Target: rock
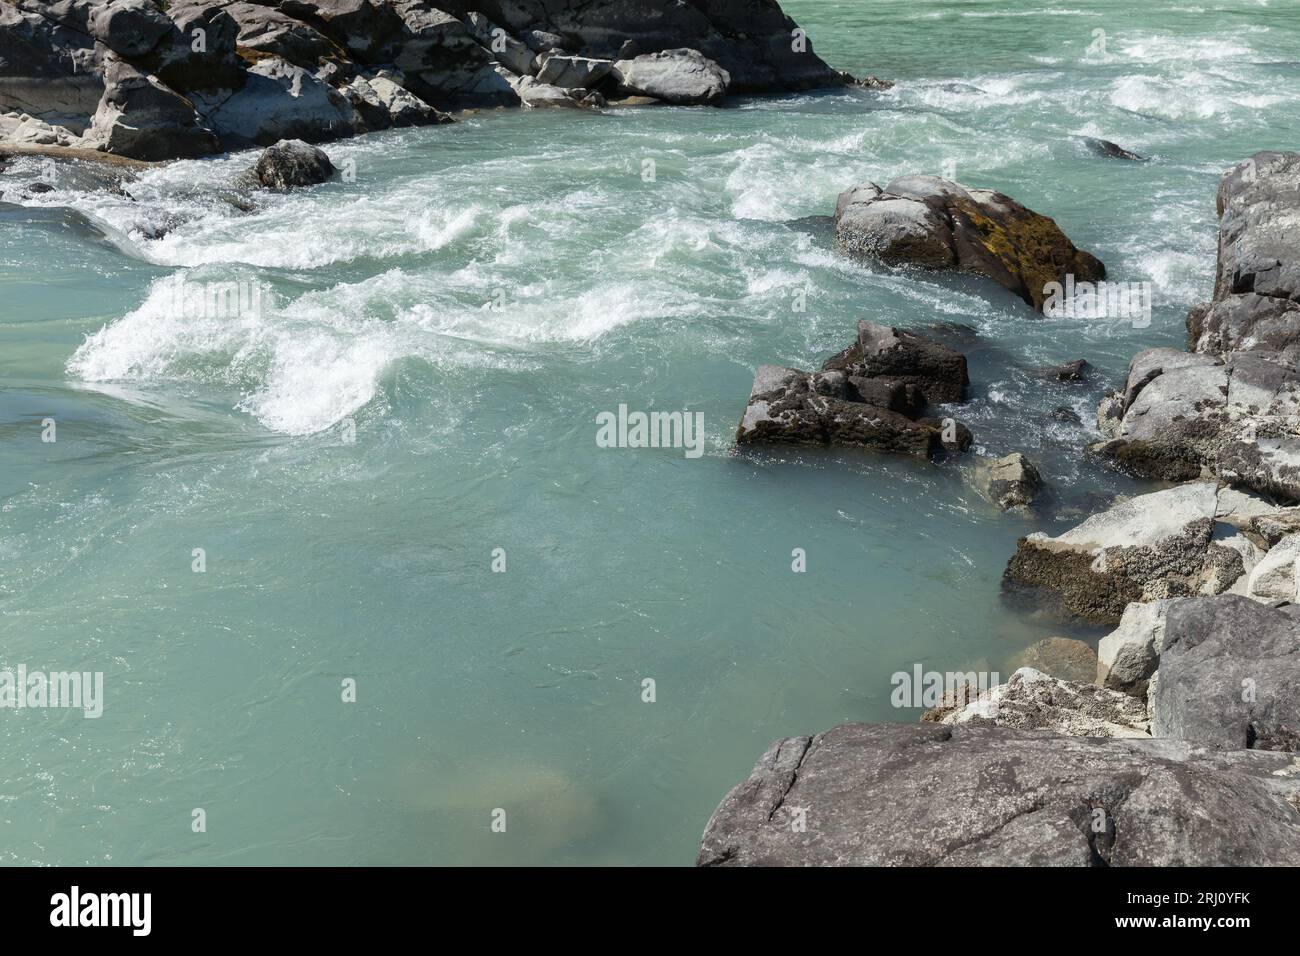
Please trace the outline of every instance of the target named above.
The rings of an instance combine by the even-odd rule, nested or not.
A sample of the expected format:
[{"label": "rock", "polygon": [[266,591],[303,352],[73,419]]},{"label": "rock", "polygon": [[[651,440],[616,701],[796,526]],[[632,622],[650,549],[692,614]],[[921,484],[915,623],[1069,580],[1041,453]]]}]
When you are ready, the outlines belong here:
[{"label": "rock", "polygon": [[842,373],[810,373],[774,366],[761,366],[757,371],[747,406],[736,434],[737,444],[782,444],[862,447],[881,451],[936,458],[968,449],[971,440],[969,430],[952,420],[912,419],[898,412],[846,398],[845,379]]},{"label": "rock", "polygon": [[1165,621],[1169,607],[1179,599],[1168,599],[1145,603],[1130,603],[1125,609],[1116,629],[1102,639],[1098,648],[1095,674],[1097,685],[1126,693],[1145,700],[1149,682],[1159,666],[1159,658],[1163,644]]},{"label": "rock", "polygon": [[1276,610],[1239,596],[1226,596],[1214,600],[1198,599],[1179,602],[1168,610],[1160,659],[1159,680],[1154,699],[1153,730],[1156,736],[1176,738],[1200,746],[1229,749],[1300,751],[1300,609]]},{"label": "rock", "polygon": [[350,136],[366,127],[344,95],[306,70],[282,59],[272,57],[258,61],[248,69],[246,85],[229,97],[206,97],[195,94],[195,103],[227,149],[242,148],[254,145],[266,146],[287,138],[318,142]]},{"label": "rock", "polygon": [[909,176],[893,180],[884,190],[868,182],[840,194],[836,211],[836,247],[853,258],[878,260],[888,265],[912,264],[931,269],[948,269],[986,276],[998,282],[1040,311],[1053,291],[1051,283],[1065,284],[1069,275],[1077,281],[1094,281],[1105,277],[1104,265],[1090,254],[1077,249],[1054,222],[1002,194],[988,190],[972,190],[937,177]]},{"label": "rock", "polygon": [[375,130],[439,124],[452,122],[451,117],[437,110],[406,90],[387,74],[379,73],[371,76],[356,76],[342,90],[369,130]]},{"label": "rock", "polygon": [[946,724],[986,723],[994,726],[1049,731],[1067,736],[1121,738],[1150,736],[1146,702],[1130,695],[1082,683],[1055,678],[1030,667],[1021,667],[1007,681],[979,695],[978,699],[943,716],[939,722]]},{"label": "rock", "polygon": [[860,319],[854,344],[826,361],[823,366],[823,371],[840,371],[849,375],[916,387],[930,404],[964,402],[969,384],[966,357],[959,352],[943,344],[910,332]]},{"label": "rock", "polygon": [[498,71],[499,67],[494,54],[476,42],[470,26],[447,11],[418,0],[405,0],[394,6],[402,20],[402,30],[393,47],[391,62],[404,75],[404,86],[427,103],[442,110],[520,105],[520,100],[509,82]]},{"label": "rock", "polygon": [[1201,594],[1221,594],[1253,569],[1261,553],[1253,543],[1229,525],[1217,521],[1217,488],[1213,482],[1196,482],[1122,501],[1062,534],[1051,538],[1040,531],[1021,539],[1004,575],[1004,585],[1038,587],[1056,596],[1066,611],[1092,623],[1116,625],[1131,602]]},{"label": "rock", "polygon": [[105,90],[86,139],[105,151],[137,159],[153,161],[171,158],[194,158],[220,152],[220,145],[214,132],[202,124],[191,102],[166,86],[157,77],[146,75],[125,61],[110,56],[105,71]]},{"label": "rock", "polygon": [[1292,507],[1288,508],[1277,508],[1268,513],[1252,516],[1249,521],[1249,529],[1260,537],[1266,547],[1272,547],[1289,534],[1300,532],[1300,508]]},{"label": "rock", "polygon": [[498,63],[515,74],[520,76],[536,74],[538,55],[524,43],[509,34],[505,29],[498,26],[482,14],[473,10],[463,19],[472,37],[491,54]]},{"label": "rock", "polygon": [[1022,507],[1032,503],[1042,489],[1043,481],[1036,467],[1020,453],[1013,453],[990,462],[979,461],[975,467],[975,480],[978,490],[1005,511],[1014,507]]},{"label": "rock", "polygon": [[1109,158],[1141,162],[1146,162],[1145,158],[1129,151],[1110,141],[1092,137],[1084,137],[1084,141],[1091,150],[1099,155]]},{"label": "rock", "polygon": [[1271,547],[1250,573],[1246,587],[1246,594],[1253,598],[1266,601],[1284,601],[1295,603],[1300,600],[1297,590],[1297,560],[1300,556],[1300,534],[1288,534]]},{"label": "rock", "polygon": [[1050,416],[1052,420],[1077,425],[1083,423],[1079,414],[1067,406],[1058,406],[1051,411]]},{"label": "rock", "polygon": [[84,31],[74,31],[43,15],[6,3],[0,3],[0,110],[10,110],[31,115],[48,123],[67,127],[79,135],[87,129],[103,95],[104,87],[101,65],[104,53]]},{"label": "rock", "polygon": [[824,363],[822,372],[812,373],[775,366],[759,367],[736,437],[737,444],[773,443],[848,446],[939,458],[950,452],[965,452],[972,440],[968,429],[953,419],[920,418],[929,403],[962,401],[968,382],[965,357],[951,348],[906,331],[883,326],[860,320],[856,342]]},{"label": "rock", "polygon": [[698,865],[1133,866],[1300,865],[1300,776],[1290,755],[1249,752],[1224,753],[1194,748],[1180,741],[1141,739],[1088,740],[999,727],[927,724],[843,724],[813,738],[785,738],[768,749],[750,775],[724,798],[704,829]]},{"label": "rock", "polygon": [[267,188],[286,189],[319,184],[328,181],[337,171],[324,151],[300,140],[284,140],[262,151],[254,168],[254,172],[260,184]]},{"label": "rock", "polygon": [[1064,382],[1083,382],[1087,380],[1091,367],[1087,360],[1079,359],[1056,366],[1049,367],[1041,371],[1044,377]]},{"label": "rock", "polygon": [[544,83],[530,76],[517,78],[514,82],[514,88],[523,104],[529,108],[585,108],[596,104],[582,101],[580,95],[588,92],[584,90],[570,90]]},{"label": "rock", "polygon": [[726,95],[730,81],[730,75],[716,63],[695,50],[677,49],[642,55],[629,60],[619,60],[613,64],[612,73],[619,85],[620,91],[627,94],[651,96],[668,103],[678,105],[716,105]]},{"label": "rock", "polygon": [[236,90],[245,82],[245,63],[238,53],[239,25],[221,3],[204,0],[173,0],[165,8],[172,27],[150,54],[147,63],[149,69],[172,88],[184,93],[200,90]]},{"label": "rock", "polygon": [[254,59],[259,60],[264,57],[274,57],[313,73],[326,63],[332,63],[338,66],[351,63],[344,48],[312,26],[271,6],[252,2],[234,2],[225,4],[223,9],[235,22],[238,28],[237,41],[238,47],[257,55]]},{"label": "rock", "polygon": [[1098,655],[1085,641],[1060,637],[1051,637],[1035,643],[1015,656],[1012,662],[1012,669],[1030,668],[1061,680],[1076,683],[1091,683],[1096,679]]},{"label": "rock", "polygon": [[614,63],[610,60],[596,59],[558,54],[543,55],[537,77],[540,82],[568,89],[590,89],[611,73]]}]

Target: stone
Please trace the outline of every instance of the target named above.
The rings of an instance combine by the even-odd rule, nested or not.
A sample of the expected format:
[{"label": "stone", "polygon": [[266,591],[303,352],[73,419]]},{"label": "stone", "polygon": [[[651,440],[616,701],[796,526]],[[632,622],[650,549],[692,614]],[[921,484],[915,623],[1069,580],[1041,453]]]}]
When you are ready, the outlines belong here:
[{"label": "stone", "polygon": [[611,73],[613,61],[557,54],[552,53],[541,58],[537,79],[541,82],[567,89],[590,89]]},{"label": "stone", "polygon": [[1098,687],[1090,683],[1074,682],[1053,677],[1030,667],[1022,667],[1013,673],[1008,681],[980,694],[976,700],[944,715],[939,722],[946,724],[986,723],[995,726],[1049,731],[1067,736],[1120,738],[1150,736],[1146,702],[1126,694]]},{"label": "stone", "polygon": [[1105,266],[1092,255],[1076,248],[1052,219],[1030,210],[1002,193],[969,188],[932,176],[906,176],[891,181],[883,190],[870,182],[852,188],[839,195],[836,212],[836,248],[850,257],[894,265],[909,264],[931,269],[952,270],[980,275],[993,279],[1041,312],[1053,292],[1053,282],[1064,286],[1069,276],[1082,283],[1104,279]]},{"label": "stone", "polygon": [[730,75],[715,62],[702,55],[699,51],[688,49],[677,49],[642,55],[628,60],[617,60],[612,67],[612,74],[618,82],[620,91],[627,94],[651,96],[673,105],[716,105],[726,95],[730,82]]},{"label": "stone", "polygon": [[1058,636],[1040,640],[1014,656],[1011,663],[1013,671],[1025,667],[1040,671],[1054,678],[1075,683],[1090,683],[1094,681],[1097,671],[1098,654],[1087,642]]},{"label": "stone", "polygon": [[990,462],[983,461],[977,462],[974,469],[976,487],[988,498],[1004,511],[1016,507],[1023,507],[1031,504],[1042,490],[1044,483],[1036,467],[1023,454],[1016,452]]},{"label": "stone", "polygon": [[1002,726],[919,724],[843,724],[817,736],[785,738],[770,746],[748,777],[725,796],[707,823],[696,864],[703,866],[1185,866],[1300,865],[1300,770],[1291,754],[1207,751],[1176,740],[1071,738]]},{"label": "stone", "polygon": [[262,151],[254,168],[254,172],[259,183],[266,188],[287,189],[324,183],[334,176],[336,169],[324,151],[301,140],[284,140]]},{"label": "stone", "polygon": [[191,102],[165,85],[156,77],[145,74],[124,60],[110,56],[105,71],[105,90],[85,139],[106,151],[140,160],[153,161],[171,158],[195,158],[220,152],[220,145],[214,132],[202,123]]},{"label": "stone", "polygon": [[1118,159],[1129,161],[1146,162],[1144,158],[1108,140],[1092,137],[1084,137],[1085,142],[1089,149],[1098,154],[1107,158]]},{"label": "stone", "polygon": [[1116,629],[1102,639],[1098,647],[1095,671],[1096,683],[1103,687],[1126,693],[1145,700],[1149,682],[1157,670],[1164,637],[1165,620],[1169,607],[1179,599],[1166,599],[1148,603],[1134,602],[1127,605]]}]

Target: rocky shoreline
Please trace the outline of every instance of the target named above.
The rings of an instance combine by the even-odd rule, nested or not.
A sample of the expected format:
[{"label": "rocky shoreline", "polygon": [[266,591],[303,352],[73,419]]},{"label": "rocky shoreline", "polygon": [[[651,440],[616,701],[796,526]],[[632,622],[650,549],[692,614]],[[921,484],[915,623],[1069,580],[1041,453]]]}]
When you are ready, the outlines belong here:
[{"label": "rocky shoreline", "polygon": [[[1218,193],[1219,247],[1214,296],[1187,317],[1189,351],[1150,349],[1134,355],[1124,387],[1101,402],[1097,426],[1107,438],[1089,450],[1135,476],[1183,483],[1120,501],[1056,537],[1038,533],[1022,538],[1004,573],[1004,588],[1029,592],[1071,618],[1114,627],[1097,648],[1095,679],[1087,680],[1089,645],[1055,638],[1029,650],[1039,667],[1022,666],[1004,683],[975,693],[960,687],[924,714],[922,724],[843,724],[819,735],[778,740],[721,803],[705,828],[698,865],[1061,865],[1074,866],[1300,865],[1300,375],[1300,153],[1263,152],[1225,173]],[[863,193],[870,234],[848,250],[942,269],[962,261],[940,238],[958,219],[892,185]],[[815,394],[817,376],[779,379]],[[745,419],[772,398],[756,386]],[[1057,672],[1062,646],[1071,647],[1070,673]],[[1006,275],[973,269],[1012,288]],[[1015,249],[1041,256],[1042,243]],[[954,195],[932,185],[929,195]]]},{"label": "rocky shoreline", "polygon": [[612,102],[715,105],[728,95],[782,93],[858,82],[819,59],[803,31],[771,0],[722,0],[640,3],[633,0],[572,0],[543,4],[510,0],[0,0],[0,146],[40,147],[45,155],[85,158],[96,153],[145,161],[195,158],[293,139],[316,143],[387,129],[450,122],[452,110],[506,107],[599,109]]}]

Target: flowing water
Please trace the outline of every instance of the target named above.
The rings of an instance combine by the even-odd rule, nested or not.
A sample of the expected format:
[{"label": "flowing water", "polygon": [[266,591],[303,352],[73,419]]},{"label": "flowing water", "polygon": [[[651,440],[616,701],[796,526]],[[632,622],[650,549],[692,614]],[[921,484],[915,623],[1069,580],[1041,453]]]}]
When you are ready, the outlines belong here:
[{"label": "flowing water", "polygon": [[[105,713],[0,709],[0,860],[12,863],[509,863],[690,864],[711,809],[774,739],[850,720],[915,720],[920,711],[890,706],[890,674],[903,669],[1006,669],[1015,653],[1046,635],[1083,633],[1001,595],[1000,574],[1020,534],[1064,528],[1112,495],[1144,489],[1085,458],[1096,401],[1140,347],[1182,344],[1186,308],[1209,295],[1215,246],[1214,188],[1222,169],[1256,150],[1300,146],[1300,4],[1291,0],[1136,4],[1114,0],[788,0],[786,7],[833,66],[899,80],[889,92],[847,90],[738,102],[731,108],[477,113],[452,126],[377,134],[328,147],[355,180],[258,200],[248,212],[223,199],[254,154],[152,169],[121,193],[81,190],[67,178],[0,217],[0,668],[104,671]],[[914,328],[933,326],[970,355],[974,400],[960,410],[984,456],[1024,450],[1047,474],[1053,493],[1035,515],[1003,515],[968,488],[960,468],[860,453],[735,454],[731,438],[759,363],[812,367],[850,341],[859,317]],[[834,254],[820,223],[844,187],[912,172],[952,173],[966,185],[998,188],[1054,218],[1118,280],[1153,284],[1152,321],[1043,320],[990,283],[853,265]],[[595,416],[619,408],[702,412],[705,451],[597,447]],[[233,284],[245,301],[225,310],[181,308],[177,290]],[[1090,385],[1044,383],[1034,369],[1083,356],[1097,368]],[[1142,165],[1099,158],[1081,141],[1099,135],[1152,158]],[[36,178],[40,167],[23,160],[0,179],[1,188]],[[1083,425],[1053,419],[1058,405],[1074,409]],[[791,572],[794,548],[806,550],[807,572]]]}]

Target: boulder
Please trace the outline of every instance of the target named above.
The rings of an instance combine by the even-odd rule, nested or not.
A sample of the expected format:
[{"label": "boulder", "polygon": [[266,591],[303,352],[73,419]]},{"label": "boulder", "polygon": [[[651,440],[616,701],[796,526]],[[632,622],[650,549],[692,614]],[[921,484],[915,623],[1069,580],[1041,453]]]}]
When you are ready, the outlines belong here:
[{"label": "boulder", "polygon": [[947,346],[908,332],[865,321],[860,321],[855,343],[825,362],[822,372],[811,373],[777,366],[759,367],[736,437],[738,444],[771,443],[852,446],[931,457],[967,450],[972,440],[968,429],[953,419],[921,418],[928,404],[962,401],[968,384],[965,357]]},{"label": "boulder", "polygon": [[247,58],[259,63],[265,58],[275,58],[294,65],[314,74],[324,64],[331,63],[340,68],[351,64],[347,52],[341,45],[312,26],[272,6],[251,2],[232,2],[224,5],[224,10],[235,22],[238,28],[237,43]]},{"label": "boulder", "polygon": [[498,63],[516,75],[523,76],[536,74],[539,55],[524,43],[477,11],[471,11],[463,20],[474,40],[481,46],[485,48]]},{"label": "boulder", "polygon": [[1004,574],[1004,585],[1037,587],[1057,597],[1065,611],[1091,623],[1116,625],[1130,602],[1202,594],[1219,594],[1238,583],[1259,561],[1261,549],[1229,524],[1217,521],[1218,487],[1212,482],[1196,482],[1120,501],[1055,538],[1038,532],[1022,538]]},{"label": "boulder", "polygon": [[0,110],[27,114],[54,125],[63,125],[79,135],[87,129],[103,95],[102,61],[104,53],[84,31],[72,30],[37,12],[0,2]]},{"label": "boulder", "polygon": [[963,724],[972,723],[1032,730],[1044,730],[1072,737],[1148,737],[1150,733],[1146,702],[1130,695],[1084,683],[1059,679],[1029,667],[1022,667],[1013,673],[1008,681],[980,694],[977,699],[942,716],[938,722],[946,724]]},{"label": "boulder", "polygon": [[1133,866],[1300,865],[1300,777],[1291,754],[1205,751],[1180,741],[1141,739],[1081,739],[1001,727],[925,724],[843,724],[817,736],[785,738],[772,745],[745,780],[728,793],[709,820],[702,839],[697,865],[870,866]]},{"label": "boulder", "polygon": [[381,72],[367,76],[357,75],[341,90],[368,129],[375,130],[439,124],[453,122],[451,117],[437,110],[402,87],[395,79]]},{"label": "boulder", "polygon": [[1097,652],[1085,641],[1061,637],[1051,637],[1036,642],[1016,655],[1012,661],[1012,671],[1025,667],[1042,672],[1052,677],[1075,683],[1091,683],[1096,678],[1098,657]]},{"label": "boulder", "polygon": [[1165,599],[1148,603],[1134,602],[1125,607],[1117,628],[1102,639],[1098,647],[1095,672],[1096,683],[1103,687],[1126,693],[1145,700],[1149,682],[1157,670],[1164,637],[1165,620],[1170,606],[1179,599]]},{"label": "boulder", "polygon": [[693,49],[674,49],[614,62],[612,72],[622,93],[636,95],[647,95],[674,105],[716,105],[726,95],[730,81],[730,75],[715,62]]},{"label": "boulder", "polygon": [[226,148],[244,148],[255,145],[270,145],[282,139],[293,138],[319,142],[352,135],[366,128],[346,96],[307,70],[279,58],[260,59],[249,68],[245,85],[231,96],[195,96],[195,103]]},{"label": "boulder", "polygon": [[1208,748],[1300,751],[1300,608],[1273,609],[1244,597],[1227,596],[1213,600],[1197,599],[1178,602],[1167,611],[1151,727],[1155,736],[1175,738]]},{"label": "boulder", "polygon": [[174,158],[195,158],[220,152],[220,145],[214,132],[202,123],[191,102],[165,85],[156,77],[142,73],[135,66],[110,55],[104,74],[105,90],[86,139],[105,151],[141,160],[152,161]]},{"label": "boulder", "polygon": [[1300,601],[1300,597],[1297,593],[1297,561],[1300,557],[1300,534],[1289,534],[1272,546],[1262,557],[1248,576],[1245,593],[1252,598],[1268,602],[1284,601],[1294,603]]},{"label": "boulder", "polygon": [[999,192],[971,189],[933,176],[908,176],[893,180],[883,190],[869,182],[852,188],[839,195],[835,217],[837,249],[852,257],[897,265],[906,264],[978,274],[995,280],[1041,312],[1052,293],[1052,283],[1066,284],[1068,275],[1081,283],[1104,279],[1105,267],[1094,256],[1075,247],[1053,220],[1035,212]]},{"label": "boulder", "polygon": [[1108,158],[1140,162],[1147,161],[1137,154],[1125,149],[1114,142],[1103,139],[1091,137],[1084,137],[1084,141],[1090,150],[1099,155]]},{"label": "boulder", "polygon": [[540,58],[540,67],[537,73],[538,81],[567,89],[589,89],[594,87],[612,71],[613,61],[551,53]]},{"label": "boulder", "polygon": [[501,74],[494,54],[477,42],[469,26],[455,15],[421,0],[405,0],[393,6],[402,19],[402,29],[392,48],[391,62],[404,75],[404,86],[430,105],[443,110],[470,107],[519,106],[520,99],[505,76]]},{"label": "boulder", "polygon": [[512,78],[515,90],[524,106],[530,108],[594,108],[602,104],[594,98],[599,95],[580,89],[572,90],[544,83],[531,76]]},{"label": "boulder", "polygon": [[1043,488],[1043,481],[1036,467],[1022,453],[1013,453],[992,461],[978,461],[974,468],[974,481],[980,492],[1004,510],[1026,506],[1033,502]]},{"label": "boulder", "polygon": [[238,54],[239,25],[222,4],[208,0],[173,0],[165,9],[172,26],[146,60],[149,69],[172,88],[184,93],[200,90],[236,90],[244,84],[246,63]]},{"label": "boulder", "polygon": [[255,176],[261,185],[268,188],[285,189],[324,183],[334,176],[336,169],[324,151],[301,140],[284,140],[265,149],[261,154],[254,167]]}]

